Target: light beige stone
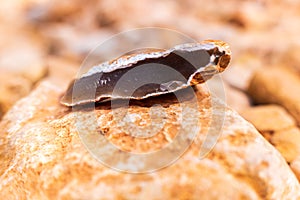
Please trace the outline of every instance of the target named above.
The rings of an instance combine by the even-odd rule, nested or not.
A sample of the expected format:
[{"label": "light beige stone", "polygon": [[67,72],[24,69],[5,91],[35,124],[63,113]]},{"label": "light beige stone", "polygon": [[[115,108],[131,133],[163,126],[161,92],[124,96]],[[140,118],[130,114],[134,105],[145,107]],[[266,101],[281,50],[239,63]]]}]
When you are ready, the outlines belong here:
[{"label": "light beige stone", "polygon": [[[150,104],[161,103],[167,115],[166,126],[151,138],[142,139],[134,138],[125,134],[121,131],[133,122],[127,122],[121,127],[117,126],[111,110],[109,104],[99,105],[95,111],[78,111],[71,113],[69,108],[60,105],[59,100],[64,88],[61,84],[56,85],[55,81],[50,80],[42,83],[27,97],[21,100],[9,111],[0,124],[0,196],[4,196],[8,199],[141,199],[149,198],[156,199],[209,199],[295,199],[299,198],[300,186],[295,176],[279,153],[247,122],[232,110],[225,107],[223,103],[215,100],[216,106],[214,112],[219,117],[225,114],[226,118],[224,122],[221,135],[215,132],[220,125],[219,121],[211,125],[212,131],[210,137],[217,137],[218,141],[213,149],[206,157],[199,159],[199,148],[206,138],[206,133],[211,123],[212,105],[211,99],[208,94],[200,90],[197,91],[199,117],[201,128],[194,142],[185,153],[172,165],[149,174],[133,174],[119,172],[104,166],[93,158],[85,148],[80,139],[74,116],[82,116],[82,123],[86,125],[86,133],[93,135],[89,130],[93,125],[85,116],[94,115],[100,125],[99,130],[110,142],[128,151],[148,152],[150,150],[159,149],[175,136],[178,129],[179,104],[171,96],[159,97],[139,102],[133,102],[129,109],[130,113],[137,116],[135,123],[141,128],[146,127],[149,116]],[[192,109],[188,116],[188,123],[193,122],[196,111]],[[185,131],[197,130],[198,124],[185,127]],[[189,98],[182,102],[184,106],[192,106],[192,102]],[[124,107],[118,107],[116,111],[122,111]],[[121,160],[115,160],[120,164],[126,162]]]}]

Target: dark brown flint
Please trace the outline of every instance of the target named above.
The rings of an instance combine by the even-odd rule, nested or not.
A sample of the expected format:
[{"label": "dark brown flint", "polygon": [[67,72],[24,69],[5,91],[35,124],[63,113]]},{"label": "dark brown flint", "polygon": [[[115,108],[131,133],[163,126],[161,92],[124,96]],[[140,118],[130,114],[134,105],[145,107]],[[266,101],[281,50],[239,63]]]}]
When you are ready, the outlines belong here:
[{"label": "dark brown flint", "polygon": [[228,45],[222,41],[208,40],[201,43],[183,44],[168,50],[146,49],[142,51],[128,53],[114,60],[103,63],[92,68],[88,72],[72,82],[69,86],[65,94],[61,100],[61,103],[67,106],[73,106],[95,102],[102,102],[114,99],[134,99],[138,100],[153,96],[174,92],[196,84],[203,83],[214,75],[225,70],[230,61],[231,52]]}]

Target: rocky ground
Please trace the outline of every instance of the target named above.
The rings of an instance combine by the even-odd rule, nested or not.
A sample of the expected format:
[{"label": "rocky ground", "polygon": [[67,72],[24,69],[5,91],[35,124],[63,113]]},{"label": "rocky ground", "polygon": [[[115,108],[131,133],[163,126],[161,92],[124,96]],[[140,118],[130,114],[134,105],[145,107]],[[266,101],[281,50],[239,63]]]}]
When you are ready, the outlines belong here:
[{"label": "rocky ground", "polygon": [[[74,0],[52,1],[13,0],[1,3],[0,10],[0,178],[0,196],[9,199],[135,199],[150,197],[155,199],[209,199],[300,199],[300,129],[300,60],[298,55],[300,23],[300,3],[294,1],[248,0],[244,1],[232,0],[224,2],[219,0],[207,1],[180,0],[176,1],[140,0],[124,1],[95,0],[85,1]],[[197,110],[191,110],[190,116],[200,114],[197,119],[184,126],[183,134],[189,133],[201,124],[201,129],[193,144],[185,154],[171,166],[149,174],[126,174],[106,167],[95,160],[84,147],[79,137],[74,116],[70,109],[59,104],[59,100],[70,82],[76,75],[84,59],[97,44],[120,32],[134,28],[154,27],[174,29],[199,41],[207,39],[217,39],[225,41],[231,46],[232,60],[229,67],[222,75],[223,82],[227,105],[214,99],[202,86],[197,86],[196,93]],[[143,152],[156,150],[174,139],[174,134],[180,125],[176,121],[180,115],[177,102],[169,96],[134,103],[129,107],[130,111],[138,120],[132,122],[147,131],[147,127],[140,119],[147,121],[149,117],[150,105],[162,104],[167,114],[166,124],[161,131],[151,139],[135,139],[122,132],[112,117],[112,111],[108,105],[101,106],[94,111],[74,112],[84,116],[94,113],[98,121],[98,129],[109,141],[123,150]],[[209,127],[217,127],[209,120],[213,112],[212,105],[214,101],[218,102],[216,113],[222,113],[226,116],[221,134],[217,136],[218,141],[212,151],[202,159],[198,159],[199,148],[205,141],[205,134]],[[185,104],[186,108],[192,105],[192,99],[186,99]],[[90,121],[83,117],[83,124],[89,125]],[[94,136],[87,133],[88,138],[92,141]],[[123,128],[132,126],[123,123]]]}]

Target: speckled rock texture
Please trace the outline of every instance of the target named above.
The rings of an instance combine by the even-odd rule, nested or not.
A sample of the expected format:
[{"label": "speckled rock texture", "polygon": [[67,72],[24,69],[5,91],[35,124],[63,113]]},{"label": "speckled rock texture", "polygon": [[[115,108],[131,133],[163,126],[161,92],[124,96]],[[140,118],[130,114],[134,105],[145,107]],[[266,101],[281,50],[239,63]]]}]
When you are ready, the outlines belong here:
[{"label": "speckled rock texture", "polygon": [[[187,151],[172,165],[151,173],[141,174],[133,174],[116,171],[103,165],[94,159],[84,146],[76,128],[74,116],[78,114],[88,115],[93,112],[100,125],[99,130],[109,141],[124,150],[143,152],[158,149],[172,140],[179,125],[176,120],[179,114],[178,103],[172,96],[158,97],[139,102],[133,102],[128,108],[130,113],[140,117],[134,123],[141,127],[146,127],[150,105],[160,102],[167,115],[165,126],[153,137],[136,139],[121,132],[121,127],[115,124],[109,104],[100,105],[94,110],[81,110],[73,112],[68,108],[60,105],[59,100],[67,84],[49,79],[43,82],[28,96],[19,101],[5,116],[0,124],[0,196],[6,199],[200,199],[299,199],[300,188],[299,183],[280,153],[260,135],[254,127],[232,110],[223,105],[220,101],[212,98],[198,86],[196,91],[198,106],[199,122],[183,130],[191,130],[201,124],[197,137]],[[226,115],[221,134],[215,133],[218,140],[212,151],[205,158],[199,159],[200,147],[206,137],[206,133],[211,123],[210,117],[212,113],[211,105],[215,105],[214,113]],[[192,100],[188,98],[180,104],[191,106]],[[140,123],[140,119],[145,119],[146,123]],[[196,111],[192,109],[191,114]],[[117,108],[122,111],[122,107]]]}]

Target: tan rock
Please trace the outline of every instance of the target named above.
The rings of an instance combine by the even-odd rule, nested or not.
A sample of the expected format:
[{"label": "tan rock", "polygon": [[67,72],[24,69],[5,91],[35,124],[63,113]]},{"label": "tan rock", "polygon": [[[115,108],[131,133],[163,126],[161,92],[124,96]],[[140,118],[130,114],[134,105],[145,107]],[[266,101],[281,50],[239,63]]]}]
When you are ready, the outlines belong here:
[{"label": "tan rock", "polygon": [[300,75],[300,59],[297,53],[296,49],[299,49],[300,47],[300,45],[298,44],[291,44],[288,49],[280,55],[278,56],[280,57],[276,59],[277,63],[284,63],[285,65],[293,70]]},{"label": "tan rock", "polygon": [[[4,70],[10,73],[14,73],[16,76],[20,76],[29,80],[30,82],[35,83],[45,76],[47,72],[47,68],[46,64],[44,60],[44,51],[45,51],[37,41],[29,35],[25,37],[13,37],[13,39],[9,39],[5,45],[0,50],[1,55],[0,60],[0,71]],[[26,32],[22,33],[26,35]]]},{"label": "tan rock", "polygon": [[285,109],[280,106],[276,105],[262,105],[260,106],[250,107],[246,109],[241,112],[242,116],[253,124],[259,131],[263,133],[266,132],[273,132],[292,128],[296,126],[295,120],[287,113]]},{"label": "tan rock", "polygon": [[20,30],[15,30],[11,33],[3,32],[0,26],[0,32],[9,37],[5,38],[0,38],[0,104],[4,113],[18,100],[28,94],[36,83],[44,77],[47,73],[47,67],[44,61],[44,50],[36,40],[29,35],[26,31],[20,32]]},{"label": "tan rock", "polygon": [[261,69],[256,72],[251,81],[248,91],[253,100],[258,103],[275,103],[280,105],[284,107],[296,120],[299,126],[300,124],[300,93],[297,91],[300,91],[300,78],[294,73],[286,69],[280,68],[271,68],[267,69]]},{"label": "tan rock", "polygon": [[226,97],[226,101],[227,105],[234,109],[235,110],[240,113],[241,111],[246,109],[250,107],[250,100],[248,96],[243,92],[227,85],[225,87]]},{"label": "tan rock", "polygon": [[299,177],[300,168],[297,160],[299,159],[300,155],[300,131],[296,124],[295,120],[287,113],[285,109],[277,105],[260,105],[262,106],[251,107],[247,109],[242,112],[242,116],[253,124],[271,144],[273,144],[276,148],[282,154],[285,159],[290,165],[292,169],[297,176],[300,181]]},{"label": "tan rock", "polygon": [[261,59],[257,57],[257,55],[252,53],[248,51],[244,52],[240,52],[233,60],[230,67],[221,75],[224,79],[231,87],[236,88],[242,91],[246,92],[249,85],[254,72],[255,72],[257,68],[262,65],[262,63]]},{"label": "tan rock", "polygon": [[300,156],[298,156],[295,160],[291,162],[290,166],[293,171],[298,179],[299,181],[300,179]]},{"label": "tan rock", "polygon": [[25,96],[30,92],[32,87],[32,83],[27,79],[20,76],[16,76],[14,73],[4,72],[4,70],[0,70],[0,98],[0,104],[1,110],[3,114],[8,111],[15,102],[21,98]]},{"label": "tan rock", "polygon": [[0,106],[0,121],[1,119],[4,114],[3,108],[1,107],[1,103]]},{"label": "tan rock", "polygon": [[[200,90],[197,91],[198,105],[198,110],[192,109],[193,101],[188,98],[181,102],[185,108],[190,108],[183,128],[183,134],[187,135],[201,127],[194,142],[184,154],[173,164],[160,170],[145,174],[133,174],[116,171],[97,162],[85,148],[82,142],[92,141],[96,144],[102,141],[92,140],[102,134],[112,143],[128,151],[135,151],[143,153],[153,150],[158,150],[172,140],[178,131],[180,111],[179,103],[171,96],[158,97],[139,102],[132,102],[129,108],[131,119],[118,126],[108,103],[99,106],[95,111],[84,110],[71,113],[70,109],[59,105],[59,98],[63,92],[63,87],[54,83],[53,79],[40,84],[29,96],[19,101],[5,116],[0,125],[0,173],[1,177],[0,188],[0,196],[4,196],[8,199],[142,199],[150,198],[155,199],[210,199],[295,199],[299,198],[300,188],[299,183],[280,154],[247,122],[236,113],[215,99],[211,102],[209,95]],[[132,132],[136,126],[146,131],[151,105],[161,103],[166,115],[166,124],[151,138],[134,138],[123,131],[129,128]],[[213,149],[206,157],[199,159],[200,147],[204,143],[204,149],[218,137],[218,141]],[[221,121],[213,121],[212,113],[219,118],[226,115],[221,136],[217,131]],[[125,165],[129,160],[121,160],[118,153],[109,158],[120,165]],[[144,160],[139,160],[134,167],[144,167]],[[117,114],[123,112],[125,107],[116,107]],[[96,116],[97,124],[90,120],[89,116]],[[162,113],[154,112],[153,121]],[[99,132],[95,134],[89,131],[96,127]],[[152,164],[156,164],[161,158],[155,157]],[[211,131],[207,141],[206,134],[209,127]],[[82,126],[76,126],[76,116]],[[102,147],[96,145],[96,151]],[[106,150],[103,155],[110,154]],[[213,112],[211,105],[215,105]],[[171,152],[177,151],[175,147]]]},{"label": "tan rock", "polygon": [[271,140],[271,143],[276,147],[286,160],[289,163],[293,161],[299,156],[300,156],[300,130],[297,128],[293,128],[288,130],[279,131],[275,133]]},{"label": "tan rock", "polygon": [[206,89],[209,93],[213,94],[224,101],[230,107],[239,112],[251,106],[249,97],[242,91],[230,86],[228,83],[222,80],[223,76],[217,75],[216,76],[209,80],[205,83],[195,87],[198,87]]},{"label": "tan rock", "polygon": [[47,65],[49,66],[49,70],[48,74],[47,79],[48,80],[55,83],[56,85],[60,85],[64,88],[67,88],[68,84],[66,81],[67,80],[75,78],[77,74],[77,72],[81,64],[81,63],[74,62],[71,60],[66,59],[64,58],[53,56],[49,56],[47,59]]}]

